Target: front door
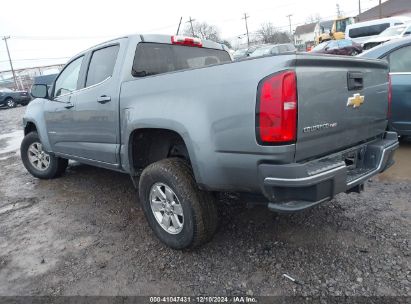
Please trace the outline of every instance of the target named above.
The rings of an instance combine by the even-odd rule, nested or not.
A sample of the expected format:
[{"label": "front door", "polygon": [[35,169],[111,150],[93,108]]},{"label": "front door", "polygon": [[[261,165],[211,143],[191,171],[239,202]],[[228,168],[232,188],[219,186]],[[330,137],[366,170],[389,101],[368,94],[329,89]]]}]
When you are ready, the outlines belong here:
[{"label": "front door", "polygon": [[46,101],[44,105],[44,114],[47,127],[48,137],[53,151],[56,152],[71,155],[75,149],[72,139],[73,135],[73,131],[72,127],[74,106],[76,97],[75,93],[78,88],[78,82],[81,68],[84,60],[84,55],[68,63],[56,80],[54,87],[54,94],[52,94],[51,99]]}]

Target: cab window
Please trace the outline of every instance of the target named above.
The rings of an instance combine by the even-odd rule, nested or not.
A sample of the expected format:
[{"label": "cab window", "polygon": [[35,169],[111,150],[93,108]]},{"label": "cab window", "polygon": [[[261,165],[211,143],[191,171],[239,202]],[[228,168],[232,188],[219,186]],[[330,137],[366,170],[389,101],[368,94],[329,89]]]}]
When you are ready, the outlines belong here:
[{"label": "cab window", "polygon": [[81,56],[73,61],[67,65],[63,71],[58,77],[56,81],[55,86],[54,92],[55,92],[54,96],[57,97],[61,95],[67,94],[78,89],[78,81],[80,70],[84,57],[85,56]]},{"label": "cab window", "polygon": [[114,45],[100,49],[93,52],[89,66],[87,74],[86,87],[97,84],[112,76],[119,49],[119,45]]},{"label": "cab window", "polygon": [[390,71],[399,73],[404,72],[411,72],[411,46],[406,46],[391,53],[388,58],[389,59],[390,67]]}]

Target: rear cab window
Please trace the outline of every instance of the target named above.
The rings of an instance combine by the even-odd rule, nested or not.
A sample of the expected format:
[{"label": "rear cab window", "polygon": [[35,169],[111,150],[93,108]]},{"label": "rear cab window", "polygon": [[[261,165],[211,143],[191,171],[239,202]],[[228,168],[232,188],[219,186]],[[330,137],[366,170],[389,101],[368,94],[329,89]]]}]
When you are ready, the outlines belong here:
[{"label": "rear cab window", "polygon": [[406,46],[392,52],[388,57],[388,58],[390,65],[390,72],[397,73],[407,73],[411,72],[411,55],[410,57],[411,50],[411,46]]},{"label": "rear cab window", "polygon": [[181,70],[205,67],[209,65],[218,64],[232,61],[230,55],[225,50],[221,50],[205,48],[192,47],[180,45],[176,45],[144,42],[137,45],[132,70],[132,75],[135,77],[143,77]]}]

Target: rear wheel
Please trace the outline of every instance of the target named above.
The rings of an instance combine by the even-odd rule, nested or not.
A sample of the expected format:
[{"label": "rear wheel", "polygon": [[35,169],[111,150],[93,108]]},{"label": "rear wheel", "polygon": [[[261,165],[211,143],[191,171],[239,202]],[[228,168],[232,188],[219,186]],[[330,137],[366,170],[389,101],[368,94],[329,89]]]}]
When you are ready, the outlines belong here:
[{"label": "rear wheel", "polygon": [[212,195],[199,189],[196,183],[190,166],[183,160],[176,158],[172,158],[159,161],[148,166],[143,172],[140,179],[139,186],[140,201],[149,224],[156,235],[162,242],[174,249],[180,249],[196,247],[210,240],[217,229],[217,211],[214,198]]},{"label": "rear wheel", "polygon": [[41,179],[50,179],[58,177],[62,175],[66,169],[68,164],[68,160],[60,158],[50,154],[43,150],[43,147],[38,135],[37,132],[31,132],[25,136],[23,140],[20,148],[22,161],[26,169],[34,176]]},{"label": "rear wheel", "polygon": [[8,108],[12,108],[16,107],[17,104],[16,103],[13,98],[8,98],[6,101],[7,106]]}]

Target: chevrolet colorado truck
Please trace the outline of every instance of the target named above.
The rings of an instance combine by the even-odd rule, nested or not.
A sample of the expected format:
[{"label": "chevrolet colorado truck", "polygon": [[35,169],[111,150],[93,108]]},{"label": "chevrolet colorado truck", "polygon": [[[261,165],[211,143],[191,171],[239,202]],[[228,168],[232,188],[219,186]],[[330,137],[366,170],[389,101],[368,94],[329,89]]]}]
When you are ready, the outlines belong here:
[{"label": "chevrolet colorado truck", "polygon": [[159,239],[172,248],[179,249],[197,246],[212,238],[217,226],[216,192],[238,192],[254,202],[265,202],[270,210],[284,212],[299,211],[331,199],[338,193],[362,190],[365,181],[393,164],[393,152],[399,146],[396,133],[386,131],[390,102],[390,89],[387,63],[377,60],[295,53],[293,52],[233,62],[225,47],[220,44],[189,37],[156,35],[131,35],[98,45],[73,57],[57,77],[49,94],[46,85],[34,85],[31,92],[36,99],[30,103],[23,118],[25,136],[21,145],[21,158],[26,169],[36,178],[49,179],[62,175],[71,160],[129,174],[139,191],[139,198],[149,224]]}]

